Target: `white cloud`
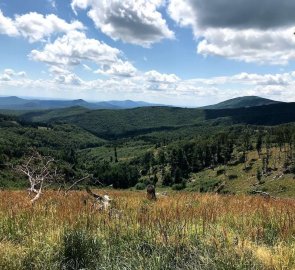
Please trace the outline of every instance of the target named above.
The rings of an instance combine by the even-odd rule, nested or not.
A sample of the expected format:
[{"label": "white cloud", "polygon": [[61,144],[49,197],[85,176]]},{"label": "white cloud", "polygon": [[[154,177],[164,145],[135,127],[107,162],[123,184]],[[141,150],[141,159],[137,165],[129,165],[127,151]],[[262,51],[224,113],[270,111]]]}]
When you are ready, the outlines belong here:
[{"label": "white cloud", "polygon": [[6,70],[5,68],[2,74],[0,74],[0,81],[9,81],[18,80],[26,77],[26,72],[22,71],[18,72],[16,72],[12,69],[7,68]]},{"label": "white cloud", "polygon": [[177,22],[180,26],[185,27],[192,27],[194,31],[195,35],[197,35],[197,28],[198,30],[197,20],[195,12],[195,10],[189,0],[183,0],[185,1],[179,0],[170,0],[169,4],[167,9],[168,13],[173,20]]},{"label": "white cloud", "polygon": [[0,34],[4,34],[10,36],[18,36],[19,34],[18,30],[13,20],[9,18],[4,16],[1,10],[0,11]]},{"label": "white cloud", "polygon": [[0,75],[0,81],[11,81],[12,80],[11,76],[10,76],[7,74],[4,74]]},{"label": "white cloud", "polygon": [[73,66],[81,64],[84,61],[90,61],[94,62],[99,65],[112,63],[116,62],[121,52],[117,49],[109,46],[97,40],[93,39],[88,39],[84,33],[76,31],[74,31],[56,39],[53,43],[49,43],[45,46],[43,51],[33,50],[30,54],[30,58],[34,60],[46,63],[52,65]]},{"label": "white cloud", "polygon": [[293,15],[295,11],[295,5],[294,1],[286,0],[279,2],[275,0],[263,0],[258,2],[253,0],[245,1],[236,1],[226,0],[220,1],[214,0],[210,1],[192,0],[169,0],[168,11],[171,18],[177,22],[182,27],[191,27],[195,36],[198,41],[197,52],[205,56],[213,55],[246,62],[253,62],[263,64],[284,65],[295,58],[294,47],[295,49],[295,38],[293,34],[295,29],[295,23],[293,19]]},{"label": "white cloud", "polygon": [[72,9],[76,12],[76,8],[85,9],[89,8],[88,15],[93,21],[96,27],[102,31],[105,34],[116,40],[121,40],[125,42],[148,47],[154,43],[159,42],[163,39],[170,39],[174,38],[174,34],[168,27],[166,21],[158,10],[163,4],[163,0],[106,0],[97,1],[95,0],[72,0]]},{"label": "white cloud", "polygon": [[50,14],[45,16],[41,14],[35,12],[31,12],[27,14],[21,15],[16,15],[14,20],[10,18],[4,16],[0,9],[0,34],[5,34],[11,36],[22,36],[27,39],[31,42],[44,41],[44,39],[49,37],[54,34],[63,33],[67,33],[71,31],[78,30],[83,30],[84,28],[83,24],[79,21],[75,21],[68,23],[62,19],[58,18],[55,14]]},{"label": "white cloud", "polygon": [[264,86],[265,85],[274,86],[278,85],[281,86],[285,86],[291,84],[295,77],[293,73],[272,74],[262,74],[264,75],[257,74],[241,73],[239,74],[231,77],[231,81],[238,83],[243,83],[247,84]]},{"label": "white cloud", "polygon": [[131,63],[127,61],[122,61],[120,58],[118,61],[109,65],[104,65],[103,64],[102,69],[97,70],[96,73],[100,74],[113,76],[130,77],[135,76],[137,70]]},{"label": "white cloud", "polygon": [[197,47],[198,53],[205,55],[212,55],[225,57],[241,61],[250,62],[255,62],[261,64],[274,64],[285,65],[291,60],[295,60],[295,38],[293,34],[295,28],[282,29],[276,30],[259,30],[251,29],[247,30],[217,29],[210,28],[203,33],[205,39],[200,42]]},{"label": "white cloud", "polygon": [[76,8],[85,9],[89,8],[87,7],[90,6],[91,2],[92,1],[84,0],[72,0],[71,6],[76,15],[77,15],[77,13]]},{"label": "white cloud", "polygon": [[62,66],[51,66],[49,70],[51,75],[48,79],[44,79],[34,80],[22,75],[23,71],[19,72],[9,69],[0,72],[0,95],[17,94],[23,96],[29,89],[30,95],[43,96],[60,97],[75,98],[79,97],[94,100],[98,99],[102,100],[124,98],[128,99],[149,100],[154,102],[167,104],[167,103],[190,106],[199,106],[216,103],[234,97],[250,95],[256,95],[276,100],[291,101],[295,101],[294,93],[295,81],[295,72],[291,72],[278,74],[269,74],[241,73],[230,76],[206,78],[197,78],[184,80],[173,74],[162,74],[156,70],[144,73],[137,72],[135,76],[129,77],[110,75],[103,79],[89,80],[87,81],[80,78],[73,72]]},{"label": "white cloud", "polygon": [[83,81],[83,80],[73,73],[68,70],[58,66],[51,66],[49,69],[53,78],[53,80],[55,83],[68,85],[78,86],[82,85]]},{"label": "white cloud", "polygon": [[4,70],[4,74],[5,74],[9,76],[14,76],[15,75],[15,71],[12,69],[6,69]]},{"label": "white cloud", "polygon": [[146,71],[145,76],[146,80],[150,82],[161,83],[175,83],[181,80],[180,79],[180,78],[174,74],[170,74],[160,73],[159,72],[155,70],[152,70],[147,72]]}]

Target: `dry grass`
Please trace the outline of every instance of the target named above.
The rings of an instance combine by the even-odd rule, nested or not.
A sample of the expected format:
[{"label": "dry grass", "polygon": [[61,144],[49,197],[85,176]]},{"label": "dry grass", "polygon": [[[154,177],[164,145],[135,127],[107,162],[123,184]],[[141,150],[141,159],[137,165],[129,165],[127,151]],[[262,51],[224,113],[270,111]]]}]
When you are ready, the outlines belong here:
[{"label": "dry grass", "polygon": [[196,193],[170,193],[168,197],[159,198],[157,202],[152,203],[145,200],[145,194],[141,192],[115,191],[108,191],[109,195],[114,199],[114,211],[98,212],[85,192],[71,192],[66,196],[54,191],[49,191],[33,206],[29,204],[29,200],[25,192],[0,191],[0,269],[151,269],[295,269],[295,200],[268,200],[260,197],[236,196],[201,195]]}]

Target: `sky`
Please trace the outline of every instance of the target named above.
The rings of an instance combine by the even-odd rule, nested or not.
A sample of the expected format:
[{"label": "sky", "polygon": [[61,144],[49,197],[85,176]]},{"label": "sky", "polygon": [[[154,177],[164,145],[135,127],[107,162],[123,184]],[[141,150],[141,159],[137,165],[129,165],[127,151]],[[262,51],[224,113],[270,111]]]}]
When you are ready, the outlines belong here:
[{"label": "sky", "polygon": [[209,0],[90,0],[0,0],[0,96],[36,97],[50,99],[84,99],[88,101],[117,100],[124,100],[128,99],[181,106],[194,107],[217,103],[234,97],[254,95],[281,101],[295,101],[295,16],[295,0]]}]

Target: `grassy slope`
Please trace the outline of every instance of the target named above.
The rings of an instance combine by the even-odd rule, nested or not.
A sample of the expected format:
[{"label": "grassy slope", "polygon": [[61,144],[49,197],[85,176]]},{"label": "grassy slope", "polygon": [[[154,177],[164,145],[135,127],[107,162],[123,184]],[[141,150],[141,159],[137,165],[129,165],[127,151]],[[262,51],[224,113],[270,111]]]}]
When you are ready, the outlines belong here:
[{"label": "grassy slope", "polygon": [[[270,166],[273,169],[270,174],[262,177],[264,184],[259,184],[256,178],[257,170],[262,168],[262,155],[259,159],[258,153],[254,151],[248,152],[248,160],[246,164],[249,170],[245,170],[245,166],[244,163],[232,166],[220,166],[214,169],[207,169],[201,172],[191,175],[191,182],[188,186],[189,189],[198,190],[202,181],[206,181],[212,179],[216,179],[226,183],[224,190],[231,192],[229,193],[243,194],[255,189],[256,190],[265,191],[276,197],[295,197],[294,174],[284,174],[283,165],[283,160],[284,152],[280,153],[276,147],[271,150],[273,155],[270,160]],[[224,170],[226,171],[217,177],[217,170]],[[237,179],[229,179],[231,175],[237,176]],[[280,155],[282,159],[278,159]]]},{"label": "grassy slope", "polygon": [[295,269],[295,242],[294,238],[295,218],[295,202],[290,200],[268,200],[246,196],[230,196],[202,195],[194,193],[170,193],[166,196],[159,197],[156,202],[148,202],[143,192],[128,192],[105,190],[95,190],[99,194],[108,193],[112,200],[113,211],[98,211],[93,199],[85,192],[69,192],[67,196],[60,192],[49,191],[44,193],[34,206],[30,205],[27,192],[0,191],[0,269],[9,270],[41,269],[45,270],[62,269],[95,269],[118,270],[124,269],[167,270],[175,269],[198,270],[227,269],[252,270]]}]

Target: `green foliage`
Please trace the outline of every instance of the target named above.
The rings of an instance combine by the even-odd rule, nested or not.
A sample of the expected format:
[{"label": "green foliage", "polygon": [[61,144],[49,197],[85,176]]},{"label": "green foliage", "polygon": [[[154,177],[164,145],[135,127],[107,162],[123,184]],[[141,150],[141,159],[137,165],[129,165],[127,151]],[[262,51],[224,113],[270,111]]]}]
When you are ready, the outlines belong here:
[{"label": "green foliage", "polygon": [[206,192],[210,192],[214,191],[215,187],[217,187],[220,183],[221,181],[217,179],[203,179],[200,184],[200,189],[199,191],[203,193]]},{"label": "green foliage", "polygon": [[146,186],[144,183],[140,182],[136,184],[135,187],[136,190],[143,190],[147,187]]},{"label": "green foliage", "polygon": [[23,115],[23,119],[27,121],[50,123],[58,121],[60,122],[73,124],[107,139],[111,138],[131,136],[156,130],[161,130],[170,129],[175,127],[195,124],[204,119],[204,115],[203,110],[197,109],[187,109],[168,107],[157,107],[147,108],[144,107],[140,108],[121,110],[96,110],[77,113],[72,113],[73,108],[43,112],[36,115],[29,114]]},{"label": "green foliage", "polygon": [[172,190],[181,190],[185,189],[186,185],[187,184],[183,181],[182,183],[173,184],[172,186]]},{"label": "green foliage", "polygon": [[99,183],[100,183],[106,186],[112,185],[115,188],[128,188],[133,186],[138,182],[139,178],[139,173],[137,167],[135,166],[122,163],[117,163],[113,164],[106,162],[104,162],[100,164],[97,164],[96,168],[93,169],[95,179],[99,179]]},{"label": "green foliage", "polygon": [[259,183],[261,183],[262,177],[262,173],[260,169],[257,169],[256,177]]},{"label": "green foliage", "polygon": [[101,248],[102,242],[96,237],[94,237],[86,231],[81,229],[73,229],[64,232],[63,240],[62,261],[62,269],[73,270],[86,268],[89,269],[94,269],[93,265],[95,265],[99,262],[101,254]]},{"label": "green foliage", "polygon": [[[233,110],[210,110],[157,107],[158,108],[140,108],[128,110],[83,110],[76,108],[27,113],[20,116],[0,116],[0,187],[22,187],[12,169],[30,149],[35,149],[43,155],[53,156],[58,162],[58,169],[65,174],[65,185],[72,182],[76,179],[89,175],[91,184],[103,186],[112,186],[116,188],[127,188],[135,186],[139,182],[143,182],[147,179],[153,184],[171,187],[178,184],[187,183],[192,175],[198,174],[207,169],[219,168],[214,175],[209,176],[227,181],[233,175],[241,176],[237,173],[232,173],[227,169],[228,179],[221,168],[238,167],[243,161],[245,174],[257,169],[256,163],[261,161],[248,162],[248,154],[254,149],[261,155],[263,173],[267,174],[276,169],[272,157],[272,147],[278,146],[282,153],[281,157],[286,164],[286,172],[291,172],[294,156],[295,128],[293,124],[271,127],[243,125],[228,125],[233,122],[219,117],[223,114],[236,112],[238,117],[250,110],[253,115],[262,110],[266,113],[262,108],[241,108]],[[280,103],[268,106],[280,106]],[[285,106],[287,112],[289,104]],[[98,137],[102,135],[105,139]],[[233,114],[233,119],[237,116]]]},{"label": "green foliage", "polygon": [[228,179],[231,180],[237,179],[238,177],[238,176],[234,174],[230,174],[229,176],[228,174]]}]

